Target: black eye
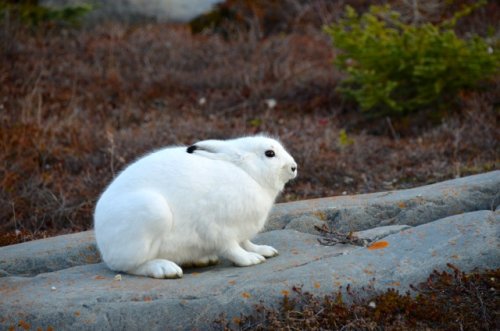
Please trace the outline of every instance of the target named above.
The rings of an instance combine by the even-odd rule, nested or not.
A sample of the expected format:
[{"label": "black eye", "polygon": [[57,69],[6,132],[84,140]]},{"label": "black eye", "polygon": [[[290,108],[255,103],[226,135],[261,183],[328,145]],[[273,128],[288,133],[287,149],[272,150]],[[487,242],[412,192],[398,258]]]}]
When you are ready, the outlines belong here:
[{"label": "black eye", "polygon": [[268,157],[273,157],[275,156],[275,152],[272,150],[267,150],[266,152],[265,150],[265,155]]}]

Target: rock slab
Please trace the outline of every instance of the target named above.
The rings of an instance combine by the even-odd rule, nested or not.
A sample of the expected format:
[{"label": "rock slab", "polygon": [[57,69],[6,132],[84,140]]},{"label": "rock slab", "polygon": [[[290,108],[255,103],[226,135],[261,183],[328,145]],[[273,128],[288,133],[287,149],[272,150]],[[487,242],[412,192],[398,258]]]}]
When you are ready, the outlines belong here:
[{"label": "rock slab", "polygon": [[449,216],[479,210],[494,210],[500,204],[500,170],[456,179],[410,189],[351,196],[344,196],[324,198],[279,204],[275,206],[266,226],[267,230],[283,229],[291,222],[300,217],[319,220],[327,223],[329,227],[344,232],[365,230],[380,226],[395,225],[406,225],[415,226],[431,222]]},{"label": "rock slab", "polygon": [[[301,285],[304,290],[319,294],[329,294],[350,284],[354,291],[370,284],[376,291],[392,287],[404,292],[413,284],[423,281],[434,269],[443,270],[449,262],[464,271],[480,268],[496,269],[500,267],[500,212],[498,208],[500,171],[488,173],[414,189],[349,197],[331,198],[277,205],[272,214],[271,231],[260,234],[256,239],[257,243],[274,245],[281,254],[259,265],[245,268],[234,267],[227,260],[214,267],[198,269],[185,269],[184,278],[175,280],[161,280],[116,274],[100,263],[92,231],[63,236],[0,248],[0,303],[0,331],[14,328],[90,330],[140,329],[157,330],[203,330],[217,328],[212,322],[223,313],[230,319],[252,311],[255,304],[277,305],[293,286]],[[349,245],[324,246],[319,244],[313,225],[325,224],[337,230],[357,231],[355,235],[368,241],[372,246],[365,247]]]},{"label": "rock slab", "polygon": [[86,231],[84,232],[59,236],[0,248],[0,277],[13,275],[20,276],[33,276],[38,274],[60,270],[74,266],[97,263],[101,261],[99,254],[97,250],[93,231]]},{"label": "rock slab", "polygon": [[355,289],[370,284],[378,291],[390,287],[405,291],[408,286],[424,279],[434,269],[440,269],[449,262],[465,271],[478,267],[499,268],[500,263],[498,235],[500,230],[498,216],[493,211],[479,211],[450,217],[432,223],[410,228],[383,238],[383,248],[376,249],[347,245],[323,246],[318,244],[317,236],[290,230],[278,230],[260,234],[256,242],[272,244],[280,251],[280,255],[256,266],[244,268],[233,267],[226,262],[214,267],[188,270],[182,279],[172,280],[158,280],[121,274],[121,280],[101,263],[79,266],[53,272],[40,274],[34,277],[5,277],[0,279],[0,329],[29,325],[32,329],[43,328],[82,330],[144,329],[153,330],[185,330],[215,328],[213,321],[223,312],[231,319],[251,311],[254,305],[260,302],[274,306],[293,285],[302,285],[305,290],[320,294],[327,294],[349,284]]},{"label": "rock slab", "polygon": [[[498,210],[500,199],[500,170],[487,173],[461,178],[412,189],[352,196],[342,196],[277,204],[272,211],[265,231],[284,229],[291,229],[306,233],[319,234],[315,227],[325,225],[337,231],[350,232],[360,232],[386,226],[403,226],[424,224],[449,216],[477,210]],[[91,230],[83,233],[62,236],[0,248],[0,277],[11,275],[33,276],[42,272],[54,271],[80,265],[99,262],[99,257],[96,249],[94,236]]]}]

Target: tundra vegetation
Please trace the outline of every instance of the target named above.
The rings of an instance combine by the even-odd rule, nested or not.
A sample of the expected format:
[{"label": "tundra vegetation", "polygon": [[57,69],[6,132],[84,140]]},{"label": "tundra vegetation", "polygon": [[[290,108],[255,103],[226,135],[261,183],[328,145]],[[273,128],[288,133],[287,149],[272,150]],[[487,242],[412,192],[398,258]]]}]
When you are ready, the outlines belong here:
[{"label": "tundra vegetation", "polygon": [[261,304],[256,306],[253,313],[229,320],[223,315],[215,322],[218,327],[225,330],[391,330],[492,330],[498,326],[498,284],[499,270],[486,270],[482,272],[464,273],[450,263],[444,271],[434,271],[425,282],[412,287],[411,291],[402,294],[393,288],[379,294],[369,287],[356,292],[347,286],[347,292],[340,291],[320,298],[305,291],[299,286],[294,287],[289,291],[284,291],[282,302],[276,307],[269,307]]},{"label": "tundra vegetation", "polygon": [[278,202],[345,194],[356,194],[413,187],[456,177],[498,169],[499,142],[498,117],[498,27],[500,9],[495,1],[481,3],[465,0],[447,2],[394,0],[381,2],[354,0],[345,2],[288,0],[262,1],[229,0],[189,24],[106,21],[86,25],[84,15],[93,8],[80,7],[58,10],[41,9],[35,1],[4,1],[0,2],[0,245],[4,245],[60,234],[91,229],[94,203],[107,184],[125,165],[150,150],[173,144],[189,144],[200,139],[229,137],[264,132],[279,136],[299,163],[299,177],[286,187]]}]

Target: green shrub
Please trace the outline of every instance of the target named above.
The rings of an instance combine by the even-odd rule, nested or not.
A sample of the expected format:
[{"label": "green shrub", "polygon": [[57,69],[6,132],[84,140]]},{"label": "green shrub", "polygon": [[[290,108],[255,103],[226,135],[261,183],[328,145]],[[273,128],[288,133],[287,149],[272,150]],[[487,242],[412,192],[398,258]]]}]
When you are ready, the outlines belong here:
[{"label": "green shrub", "polygon": [[36,26],[46,22],[56,22],[69,24],[73,25],[78,24],[83,16],[92,10],[92,6],[86,4],[75,6],[70,6],[58,9],[46,7],[38,5],[38,1],[29,0],[19,1],[4,1],[0,1],[0,20],[7,18],[12,19],[17,19],[29,26]]},{"label": "green shrub", "polygon": [[339,91],[358,102],[362,110],[375,115],[396,114],[403,115],[420,110],[446,104],[455,99],[461,90],[478,87],[480,82],[498,73],[499,61],[498,52],[482,38],[474,36],[466,40],[458,37],[453,30],[457,20],[461,17],[467,15],[478,5],[474,5],[456,13],[451,19],[439,24],[426,23],[419,25],[412,25],[404,22],[399,13],[386,6],[372,6],[368,12],[360,16],[352,7],[346,6],[345,18],[324,29],[332,37],[333,45],[341,51],[334,62],[339,68],[347,73],[347,78],[340,84]]}]

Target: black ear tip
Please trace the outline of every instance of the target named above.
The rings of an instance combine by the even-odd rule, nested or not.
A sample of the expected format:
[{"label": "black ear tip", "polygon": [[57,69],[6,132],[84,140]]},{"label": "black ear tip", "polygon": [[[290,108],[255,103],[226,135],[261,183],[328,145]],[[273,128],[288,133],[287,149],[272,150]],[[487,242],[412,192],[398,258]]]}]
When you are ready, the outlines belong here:
[{"label": "black ear tip", "polygon": [[188,149],[186,150],[188,154],[189,153],[192,154],[198,147],[196,145],[192,145],[186,148]]}]

